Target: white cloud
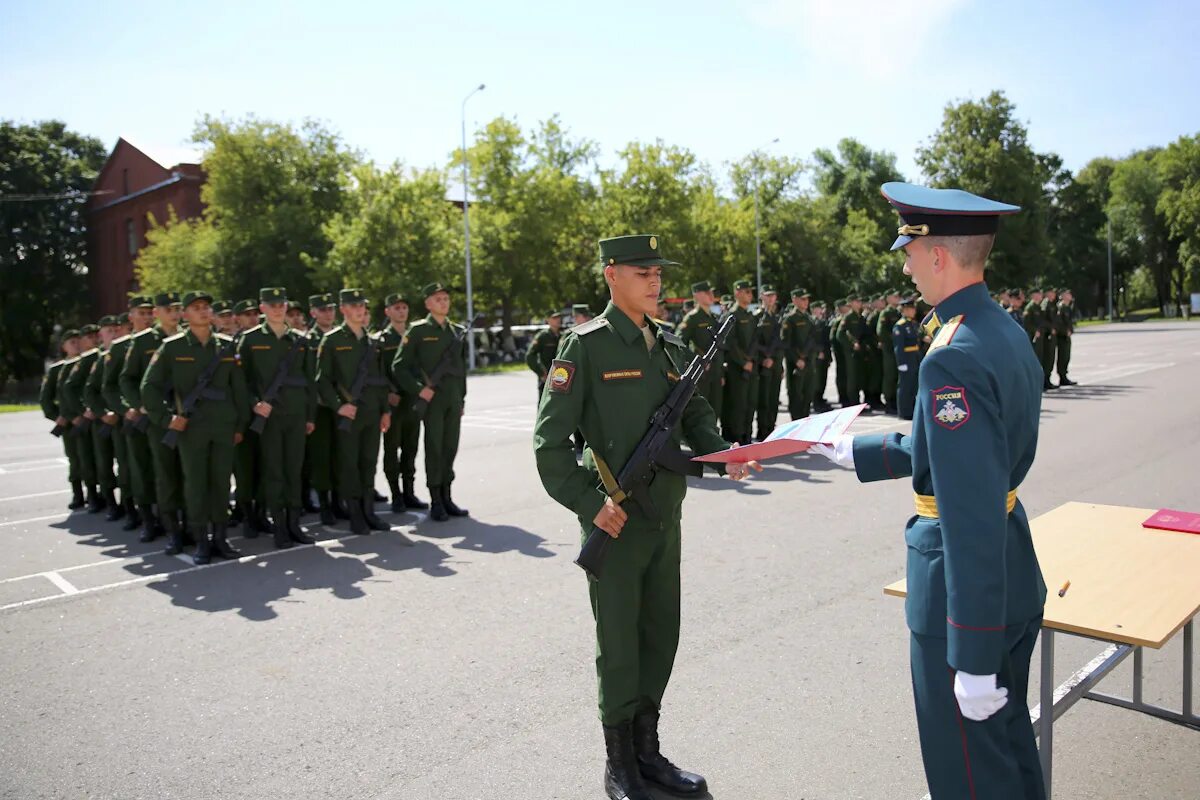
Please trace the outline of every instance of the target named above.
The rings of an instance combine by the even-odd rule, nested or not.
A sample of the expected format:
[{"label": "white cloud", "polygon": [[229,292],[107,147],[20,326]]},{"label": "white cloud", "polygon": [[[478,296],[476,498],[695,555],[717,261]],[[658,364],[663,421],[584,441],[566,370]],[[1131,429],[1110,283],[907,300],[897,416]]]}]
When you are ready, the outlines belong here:
[{"label": "white cloud", "polygon": [[883,78],[900,74],[917,59],[921,51],[968,0],[927,0],[913,5],[887,0],[766,0],[750,7],[750,18],[766,30],[793,35],[803,48],[803,53],[821,73],[828,69],[850,69],[866,77]]}]

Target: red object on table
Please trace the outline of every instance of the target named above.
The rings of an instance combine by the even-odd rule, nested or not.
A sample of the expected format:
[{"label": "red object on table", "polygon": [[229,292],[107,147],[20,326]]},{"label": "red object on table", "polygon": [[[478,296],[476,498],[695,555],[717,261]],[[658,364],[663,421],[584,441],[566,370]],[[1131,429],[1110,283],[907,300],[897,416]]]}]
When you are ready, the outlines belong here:
[{"label": "red object on table", "polygon": [[1161,509],[1142,523],[1143,527],[1157,529],[1189,533],[1200,534],[1200,514],[1169,509]]}]

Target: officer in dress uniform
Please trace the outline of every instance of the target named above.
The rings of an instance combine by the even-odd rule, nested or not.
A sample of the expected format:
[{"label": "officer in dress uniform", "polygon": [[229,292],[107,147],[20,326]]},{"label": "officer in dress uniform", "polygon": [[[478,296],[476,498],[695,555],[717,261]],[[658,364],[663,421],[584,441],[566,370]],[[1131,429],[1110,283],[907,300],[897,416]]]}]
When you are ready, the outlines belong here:
[{"label": "officer in dress uniform", "polygon": [[[212,326],[211,294],[190,290],[181,299],[188,331],[166,338],[152,359],[141,384],[145,410],[161,429],[175,431],[183,477],[183,491],[189,537],[197,543],[193,561],[198,564],[208,564],[214,552],[229,560],[242,554],[227,541],[229,487],[236,448],[249,421],[249,403],[243,371],[237,359],[232,338],[215,332]],[[216,368],[190,414],[184,416],[184,402],[197,386],[202,375],[214,364]],[[171,530],[171,549],[177,552],[184,546],[178,528]]]},{"label": "officer in dress uniform", "polygon": [[854,467],[861,482],[912,476],[917,515],[907,523],[908,591],[905,614],[911,631],[911,665],[920,743],[932,800],[1009,800],[1045,798],[1044,785],[1026,701],[1029,663],[1042,620],[1045,590],[1026,515],[1016,493],[1035,459],[1043,373],[1022,332],[989,295],[982,276],[1000,217],[1020,209],[963,192],[888,182],[882,190],[903,221],[893,249],[906,249],[905,269],[933,309],[924,324],[934,337],[920,369],[917,407],[911,436],[892,433],[839,437],[834,444],[813,448],[840,465]]},{"label": "officer in dress uniform", "polygon": [[[691,288],[695,305],[683,318],[678,331],[679,338],[696,354],[701,354],[706,351],[714,338],[718,327],[718,321],[711,310],[716,301],[711,284],[707,280],[693,283]],[[723,402],[724,370],[723,358],[718,356],[697,386],[697,393],[708,401],[718,419],[720,420]]]},{"label": "officer in dress uniform", "polygon": [[562,312],[555,310],[550,310],[545,314],[546,329],[539,331],[535,336],[527,351],[526,358],[526,364],[537,377],[537,393],[539,401],[549,371],[549,367],[557,352],[561,335],[563,316]]},{"label": "officer in dress uniform", "polygon": [[388,400],[392,413],[391,427],[383,437],[383,463],[385,476],[391,493],[391,510],[396,513],[412,510],[426,510],[430,506],[415,495],[416,458],[420,440],[421,418],[413,406],[416,398],[404,391],[394,380],[394,361],[402,346],[409,329],[410,302],[404,293],[393,293],[385,298],[385,314],[389,323],[376,337],[379,346],[382,370],[390,385]]},{"label": "officer in dress uniform", "polygon": [[918,370],[921,359],[921,338],[916,318],[916,297],[911,297],[901,301],[899,306],[901,317],[893,326],[891,336],[894,360],[898,374],[898,386],[895,394],[897,415],[904,420],[912,420],[915,408],[918,380]]},{"label": "officer in dress uniform", "polygon": [[60,342],[60,349],[64,357],[56,361],[47,368],[39,391],[39,403],[46,419],[53,422],[61,432],[60,438],[68,464],[68,478],[72,496],[67,508],[72,511],[84,507],[85,503],[77,451],[73,437],[66,436],[70,422],[63,414],[59,404],[58,382],[64,375],[63,366],[78,356],[80,335],[78,329],[69,329],[63,332]]},{"label": "officer in dress uniform", "polygon": [[[623,507],[597,490],[601,462],[617,475],[645,432],[647,420],[664,401],[693,355],[681,339],[654,324],[655,294],[661,287],[663,267],[676,265],[662,256],[658,237],[641,235],[601,240],[601,264],[613,299],[600,317],[565,334],[549,383],[542,397],[534,434],[534,449],[540,477],[549,495],[577,515],[584,537],[596,526],[611,536],[604,573],[588,585],[598,641],[596,653],[600,714],[606,744],[605,793],[611,800],[653,800],[647,782],[679,795],[700,795],[708,789],[704,777],[677,768],[659,750],[658,717],[678,646],[680,613],[680,512],[687,486],[684,476],[661,469],[648,488],[661,519],[652,520],[633,505]],[[693,395],[672,438],[675,446],[684,438],[699,455],[726,449],[709,402]],[[582,427],[589,445],[581,466],[573,458],[570,437],[577,426]],[[751,465],[730,466],[730,477],[744,478]]]}]

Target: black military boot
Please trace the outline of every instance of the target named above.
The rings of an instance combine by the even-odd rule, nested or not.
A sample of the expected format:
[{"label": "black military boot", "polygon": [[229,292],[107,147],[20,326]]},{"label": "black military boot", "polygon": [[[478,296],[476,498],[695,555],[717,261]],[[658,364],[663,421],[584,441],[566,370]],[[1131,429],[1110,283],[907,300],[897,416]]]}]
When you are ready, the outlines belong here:
[{"label": "black military boot", "polygon": [[431,498],[431,508],[429,516],[433,521],[444,522],[450,518],[444,503],[442,487],[429,487]]},{"label": "black military boot", "polygon": [[403,480],[403,498],[404,504],[408,509],[421,510],[429,509],[429,504],[419,499],[415,494],[415,480],[410,477]]},{"label": "black military boot", "polygon": [[227,523],[222,522],[213,524],[212,546],[215,552],[223,558],[230,560],[240,558],[243,554],[242,552],[231,545],[227,539],[227,532],[228,528]]},{"label": "black military boot", "polygon": [[183,552],[184,546],[184,539],[182,529],[175,514],[163,515],[163,526],[168,537],[167,546],[164,552],[169,556],[177,555]]},{"label": "black military boot", "polygon": [[367,525],[371,530],[382,531],[390,531],[390,525],[382,521],[374,512],[374,501],[368,496],[363,499],[361,507],[363,513],[363,517]]},{"label": "black military boot", "polygon": [[403,495],[400,489],[398,476],[389,476],[387,478],[391,499],[390,508],[393,513],[401,513],[407,510]]},{"label": "black military boot", "polygon": [[469,510],[458,507],[453,501],[451,497],[451,488],[448,483],[442,490],[442,497],[444,506],[446,511],[450,516],[457,517],[464,517],[469,516]]},{"label": "black military boot", "polygon": [[330,491],[318,492],[319,510],[321,524],[328,526],[336,525],[337,520],[334,511]]},{"label": "black military boot", "polygon": [[238,513],[237,515],[241,522],[243,539],[253,539],[257,538],[259,532],[251,504],[239,502],[236,506]]},{"label": "black military boot", "polygon": [[275,549],[288,549],[292,547],[293,543],[289,535],[288,527],[285,521],[285,513],[277,509],[272,509],[271,514],[276,522],[273,535]]},{"label": "black military boot", "polygon": [[268,516],[267,509],[260,503],[257,502],[252,505],[253,511],[252,517],[254,522],[254,526],[259,532],[268,533],[273,533],[275,529],[275,525],[272,521],[272,517]]},{"label": "black military boot", "polygon": [[104,498],[95,487],[89,484],[86,488],[87,507],[86,508],[87,512],[93,514],[102,511],[105,507]]},{"label": "black military boot", "polygon": [[365,535],[370,533],[370,529],[365,519],[363,512],[363,503],[356,501],[350,501],[347,505],[347,509],[349,513],[350,532],[356,535]]},{"label": "black military boot", "polygon": [[659,711],[641,711],[635,716],[632,726],[633,744],[641,776],[648,782],[673,794],[684,796],[698,795],[707,791],[707,782],[702,776],[679,769],[661,754],[658,735]]},{"label": "black military boot", "polygon": [[[278,524],[281,520],[277,519],[277,530],[281,527],[285,528],[288,537],[296,543],[310,545],[316,542],[315,538],[306,534],[300,526],[301,509],[296,508],[285,510],[282,519],[284,523],[283,525]],[[278,542],[278,533],[275,540]]]},{"label": "black military boot", "polygon": [[75,510],[83,507],[86,503],[84,495],[81,481],[71,481],[72,499],[68,506],[68,510]]},{"label": "black military boot", "polygon": [[143,530],[139,538],[140,542],[150,542],[162,534],[161,527],[156,522],[154,515],[150,506],[142,506],[140,509]]},{"label": "black military boot", "polygon": [[126,498],[123,502],[126,520],[122,527],[123,531],[130,531],[135,530],[142,525],[142,518],[136,506],[131,498]]},{"label": "black military boot", "polygon": [[1071,380],[1064,376],[1059,376],[1059,386],[1065,387],[1077,385],[1077,382]]},{"label": "black military boot", "polygon": [[123,518],[125,514],[123,506],[117,501],[116,496],[115,489],[109,489],[104,492],[105,503],[108,511],[105,517],[107,521],[116,521]]},{"label": "black military boot", "polygon": [[207,524],[198,526],[189,527],[189,533],[196,544],[196,548],[193,556],[193,560],[196,565],[205,565],[211,562],[213,547]]},{"label": "black military boot", "polygon": [[607,757],[604,775],[604,787],[609,800],[655,800],[653,795],[643,779],[635,753],[631,728],[629,723],[615,726],[603,726]]}]

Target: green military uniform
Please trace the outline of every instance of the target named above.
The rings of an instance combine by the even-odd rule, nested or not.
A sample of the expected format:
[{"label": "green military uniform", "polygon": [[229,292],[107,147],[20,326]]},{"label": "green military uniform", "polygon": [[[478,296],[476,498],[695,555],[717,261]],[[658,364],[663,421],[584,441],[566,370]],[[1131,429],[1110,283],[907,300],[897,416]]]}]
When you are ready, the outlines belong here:
[{"label": "green military uniform", "polygon": [[[428,504],[418,499],[415,492],[416,459],[420,441],[421,415],[413,406],[417,398],[398,385],[394,375],[394,365],[408,331],[407,322],[402,332],[390,323],[377,337],[382,371],[399,400],[391,409],[391,426],[383,436],[383,459],[384,471],[392,496],[392,510],[397,512],[428,509]],[[390,306],[401,301],[412,307],[400,293],[386,297],[385,305]]]},{"label": "green military uniform", "polygon": [[[876,339],[881,359],[882,391],[885,409],[888,413],[897,414],[897,398],[899,373],[897,369],[898,363],[894,347],[893,336],[894,327],[901,318],[899,307],[889,303],[878,315],[876,323]],[[899,292],[889,292],[889,296],[896,295]]]},{"label": "green military uniform", "polygon": [[[755,333],[759,357],[757,365],[758,385],[756,402],[757,412],[757,438],[763,441],[774,429],[777,421],[784,368],[785,350],[782,331],[782,315],[777,312],[769,312],[764,304],[758,315],[758,323]],[[763,294],[775,292],[772,286],[764,285],[761,290]],[[767,367],[767,360],[772,364]]]},{"label": "green military uniform", "polygon": [[[236,353],[242,368],[251,408],[261,402],[272,406],[263,423],[257,436],[258,454],[264,502],[272,518],[275,546],[288,549],[295,542],[310,544],[315,541],[300,529],[302,475],[307,424],[314,422],[316,411],[316,385],[306,377],[305,366],[309,340],[301,333],[285,323],[278,334],[267,322],[244,332],[238,340]],[[287,303],[286,289],[275,287],[260,289],[260,302],[264,304]]]},{"label": "green military uniform", "polygon": [[[1070,386],[1076,383],[1068,378],[1068,373],[1071,351],[1071,343],[1075,325],[1073,302],[1065,302],[1060,299],[1056,312],[1057,325],[1055,331],[1056,335],[1057,373],[1060,386]],[[1068,290],[1064,290],[1059,293],[1060,297]]]},{"label": "green military uniform", "polygon": [[[1017,489],[1033,465],[1038,435],[1041,369],[1005,310],[992,300],[982,279],[941,300],[925,322],[934,339],[919,372],[919,390],[912,434],[885,433],[854,437],[853,464],[862,482],[911,476],[917,515],[909,519],[905,535],[908,563],[906,617],[911,633],[911,666],[921,747],[931,795],[936,800],[966,798],[1004,800],[1045,797],[1038,755],[1026,701],[1030,658],[1040,628],[1046,591]],[[884,196],[902,195],[903,226],[895,247],[902,247],[920,235],[982,235],[988,233],[978,207],[993,202],[970,196],[971,214],[949,218],[921,208],[920,197],[947,198],[956,205],[966,193],[887,183]],[[1007,704],[991,713],[978,710],[991,700],[984,694],[970,695],[964,675],[1008,689]],[[962,679],[963,695],[955,694]]]},{"label": "green military uniform", "polygon": [[[136,502],[135,479],[131,443],[133,429],[124,416],[130,410],[121,397],[119,379],[132,339],[130,334],[114,340],[102,363],[101,392],[107,409],[118,417],[113,437],[115,453],[118,465],[118,483],[127,520],[123,528],[127,530],[133,530],[145,523]],[[134,308],[146,298],[136,297],[130,299],[130,308]]]},{"label": "green military uniform", "polygon": [[[119,468],[114,470],[119,434],[119,417],[116,425],[110,426],[103,419],[111,411],[103,394],[103,382],[106,362],[109,358],[109,350],[101,345],[99,355],[92,365],[84,384],[83,399],[85,406],[95,418],[91,428],[98,483],[108,509],[107,520],[113,521],[124,517],[125,513],[115,494],[118,483]],[[115,327],[119,321],[114,315],[106,315],[99,320],[101,327]],[[122,477],[123,488],[123,499],[127,499],[128,474]]]},{"label": "green military uniform", "polygon": [[[63,416],[59,403],[58,385],[60,378],[64,375],[63,368],[68,359],[61,359],[49,365],[44,375],[39,394],[39,403],[46,419],[56,423]],[[72,490],[72,498],[68,506],[71,511],[83,507],[85,503],[76,447],[73,437],[69,436],[69,419],[60,432],[60,437],[68,464],[68,480]],[[79,331],[71,329],[64,332],[61,342],[78,337]]]},{"label": "green military uniform", "polygon": [[[794,420],[809,416],[814,393],[818,362],[816,356],[818,345],[814,321],[810,315],[793,304],[784,317],[782,337],[785,348],[789,417]],[[804,288],[796,288],[791,291],[792,298],[806,298],[811,296]]]},{"label": "green military uniform", "polygon": [[[1043,299],[1040,310],[1041,354],[1041,361],[1044,377],[1044,388],[1049,389],[1058,388],[1049,380],[1054,368],[1057,340],[1057,335],[1059,324],[1056,303],[1047,296]],[[1047,289],[1047,294],[1051,291]]]},{"label": "green military uniform", "polygon": [[[379,520],[373,513],[375,471],[379,453],[381,417],[389,412],[387,397],[388,382],[383,374],[374,341],[365,329],[358,333],[347,323],[332,330],[322,339],[318,353],[317,390],[322,403],[334,411],[336,485],[349,513],[352,532],[365,535],[371,529],[386,530],[390,527]],[[365,304],[365,297],[361,289],[343,289],[338,297],[342,305]],[[358,411],[352,421],[335,413],[344,404],[354,404]],[[364,375],[358,396],[353,392],[359,374]]]},{"label": "green military uniform", "polygon": [[855,405],[862,402],[862,395],[865,389],[866,367],[865,355],[867,346],[864,342],[866,326],[862,314],[851,308],[839,322],[837,337],[841,345],[843,357],[839,362],[839,373],[844,365],[846,374],[845,380],[846,398],[842,405]]},{"label": "green military uniform", "polygon": [[[241,442],[235,446],[235,457],[233,471],[235,486],[234,496],[236,504],[235,520],[243,523],[246,535],[251,538],[259,532],[273,532],[274,528],[267,516],[261,483],[262,468],[259,457],[260,447],[257,433],[247,430]],[[240,316],[256,311],[259,305],[254,299],[246,298],[234,304],[233,313]],[[248,328],[233,335],[235,347]]]},{"label": "green military uniform", "polygon": [[[128,442],[133,470],[134,496],[143,518],[142,541],[151,541],[165,528],[174,538],[180,535],[179,513],[182,508],[183,477],[178,450],[167,448],[161,441],[166,431],[146,412],[141,385],[152,358],[168,335],[158,324],[132,335],[118,379],[118,383],[122,401],[126,407],[136,409],[149,417],[144,430],[132,429]],[[168,307],[180,302],[178,292],[168,292],[156,296],[153,302],[156,307]],[[156,505],[158,524],[154,524],[154,514],[151,509]],[[166,387],[169,394],[173,392],[173,387]]]},{"label": "green military uniform", "polygon": [[[753,347],[757,320],[747,308],[738,305],[726,313],[734,315],[735,323],[727,339],[724,397],[722,412],[722,435],[728,440],[743,444],[749,444],[751,440],[750,421],[754,406],[751,402],[751,392],[755,385],[755,360],[753,356]],[[743,280],[735,283],[735,289],[748,289],[752,284]],[[751,364],[750,370],[744,367],[747,363]]]},{"label": "green military uniform", "polygon": [[[63,415],[72,421],[83,418],[78,425],[73,423],[67,435],[74,437],[80,477],[84,485],[88,512],[97,513],[106,507],[105,499],[100,490],[94,430],[99,423],[93,420],[89,422],[84,415],[88,410],[84,397],[84,389],[92,367],[101,355],[99,349],[95,347],[64,363],[64,374],[58,382],[58,402]],[[98,331],[98,325],[85,325],[80,330],[82,335],[95,335]]]},{"label": "green military uniform", "polygon": [[[424,413],[426,478],[432,501],[431,518],[442,522],[448,516],[466,516],[465,511],[454,504],[451,495],[451,487],[455,478],[454,463],[458,449],[467,388],[467,342],[461,336],[464,327],[448,321],[439,324],[431,314],[413,324],[404,343],[393,364],[392,380],[397,387],[415,399],[426,386],[426,382],[446,353],[449,360],[450,369],[440,382]],[[423,294],[426,299],[438,293],[447,291],[441,283],[433,283],[424,287]]]},{"label": "green military uniform", "polygon": [[[713,340],[719,326],[718,320],[709,309],[697,306],[688,312],[681,322],[678,332],[679,338],[696,354],[702,354],[707,351]],[[722,358],[718,357],[698,384],[697,393],[708,401],[718,419],[720,419],[723,405],[724,366]],[[692,284],[693,293],[711,291],[711,285],[706,281]]]},{"label": "green military uniform", "polygon": [[[877,335],[877,327],[880,314],[879,310],[872,308],[863,311],[862,358],[864,374],[863,381],[867,401],[872,409],[879,409],[883,407],[881,400],[883,383],[882,378],[882,358]],[[876,298],[870,298],[873,304]]]},{"label": "green military uniform", "polygon": [[[599,688],[599,709],[608,748],[606,787],[611,798],[645,789],[637,773],[655,782],[671,781],[676,789],[696,794],[705,790],[703,778],[678,771],[670,775],[662,773],[656,732],[659,710],[672,670],[679,638],[680,596],[681,510],[687,486],[685,476],[659,469],[647,492],[660,517],[652,520],[634,502],[623,506],[629,515],[619,538],[609,541],[603,574],[588,584],[597,637],[596,666]],[[610,302],[601,316],[566,333],[541,403],[534,434],[535,456],[541,480],[549,495],[576,515],[585,539],[606,499],[596,465],[601,460],[617,475],[645,432],[647,421],[666,398],[693,355],[681,339],[658,328],[646,317],[635,322]],[[707,402],[694,395],[672,435],[672,447],[686,439],[694,453],[705,454],[729,447],[716,430],[716,418]],[[671,264],[660,257],[656,237],[640,236],[601,241],[601,256],[606,263],[639,266]],[[589,445],[581,466],[573,458],[569,436],[580,426]]]},{"label": "green military uniform", "polygon": [[[334,502],[332,494],[334,488],[332,465],[336,460],[334,429],[336,425],[335,410],[322,402],[318,391],[318,402],[314,422],[314,431],[307,437],[305,458],[306,467],[312,487],[317,492],[322,524],[335,525],[339,503]],[[328,333],[315,324],[306,334],[310,344],[306,352],[306,377],[316,386],[318,367],[317,356],[321,342]],[[335,305],[336,301],[332,292],[309,296],[310,311],[326,309]]]},{"label": "green military uniform", "polygon": [[[537,376],[537,392],[539,401],[549,372],[549,366],[556,355],[561,337],[560,333],[548,327],[536,334],[526,354],[526,364]],[[552,311],[545,316],[559,316],[558,312]]]},{"label": "green military uniform", "polygon": [[[827,317],[818,318],[814,312],[813,318],[814,326],[815,351],[817,360],[816,374],[813,383],[812,399],[813,403],[813,410],[819,413],[830,410],[832,406],[824,399],[824,393],[827,386],[829,368],[833,360],[832,349],[833,345],[831,336],[830,321]],[[815,303],[812,308],[823,307],[823,303]]]},{"label": "green military uniform", "polygon": [[[835,388],[838,398],[839,405],[843,407],[849,405],[849,399],[847,387],[847,376],[850,369],[840,336],[844,313],[836,312],[830,324],[830,333],[831,345],[835,370]],[[834,306],[839,308],[845,305],[847,301],[839,299]]]},{"label": "green military uniform", "polygon": [[[186,401],[211,363],[217,365],[206,388],[188,417],[186,430],[177,433],[177,446],[184,479],[183,491],[188,530],[197,547],[194,559],[199,564],[207,563],[214,549],[224,557],[236,557],[240,554],[227,543],[228,496],[235,454],[235,435],[243,433],[249,420],[249,404],[244,374],[234,350],[234,340],[210,328],[207,341],[202,343],[193,329],[167,338],[153,357],[142,382],[142,399],[147,412],[160,429],[166,430],[174,417],[183,415]],[[211,296],[201,292],[187,292],[182,300],[185,309],[196,302],[211,302]],[[181,550],[182,538],[173,530],[169,551]]]}]

